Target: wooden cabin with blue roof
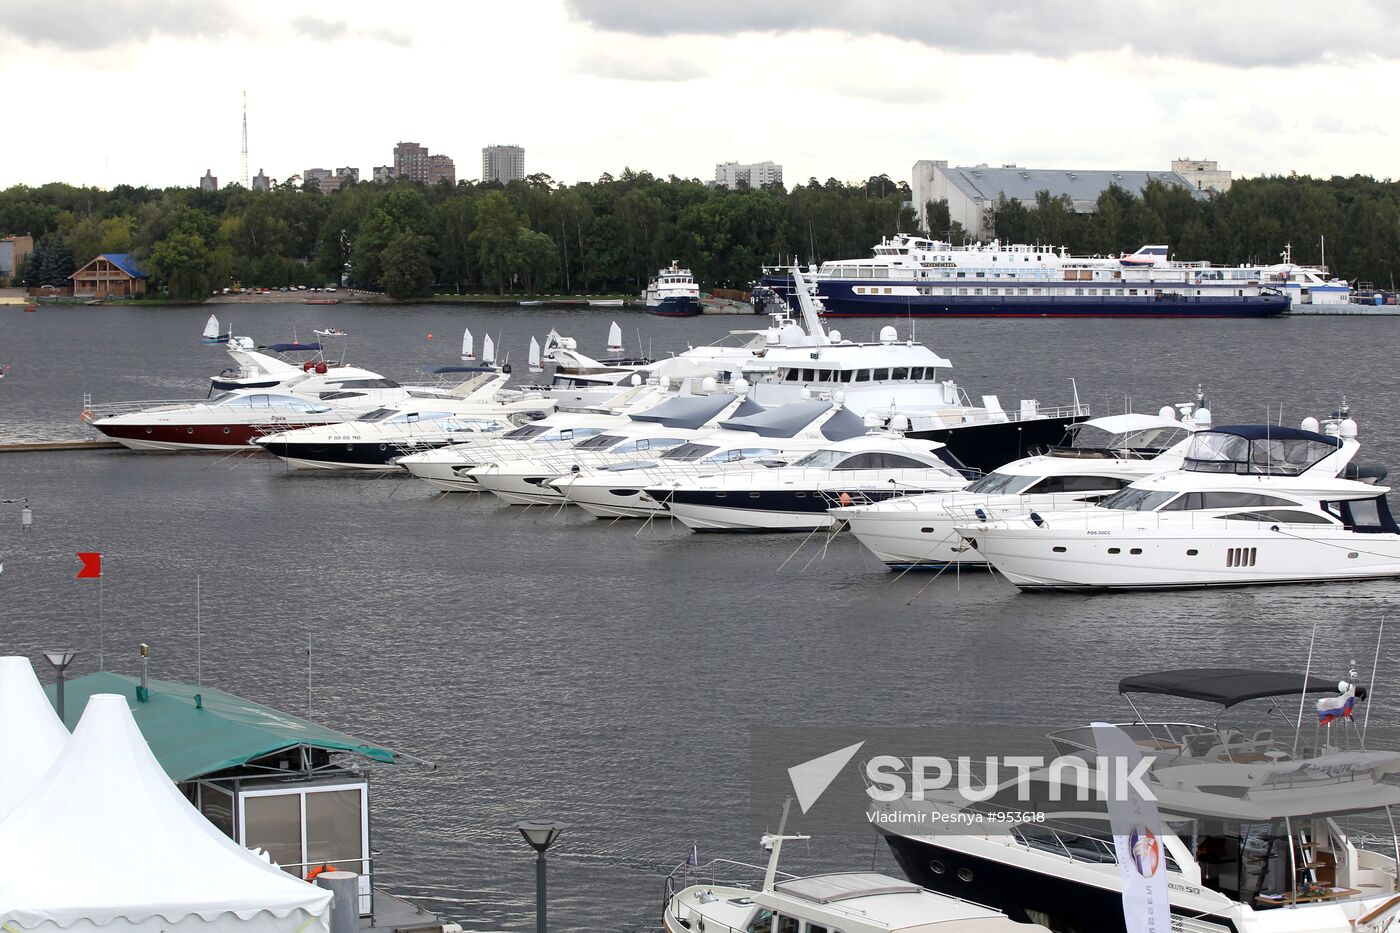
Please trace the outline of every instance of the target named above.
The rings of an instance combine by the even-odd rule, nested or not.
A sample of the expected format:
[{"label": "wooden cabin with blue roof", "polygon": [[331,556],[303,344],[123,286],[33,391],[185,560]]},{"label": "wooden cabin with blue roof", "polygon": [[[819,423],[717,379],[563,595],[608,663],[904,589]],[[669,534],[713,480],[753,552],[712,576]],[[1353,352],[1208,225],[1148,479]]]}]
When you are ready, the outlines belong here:
[{"label": "wooden cabin with blue roof", "polygon": [[127,253],[106,253],[95,257],[71,275],[74,297],[82,299],[102,299],[140,296],[146,294],[149,276],[140,269],[132,256]]}]

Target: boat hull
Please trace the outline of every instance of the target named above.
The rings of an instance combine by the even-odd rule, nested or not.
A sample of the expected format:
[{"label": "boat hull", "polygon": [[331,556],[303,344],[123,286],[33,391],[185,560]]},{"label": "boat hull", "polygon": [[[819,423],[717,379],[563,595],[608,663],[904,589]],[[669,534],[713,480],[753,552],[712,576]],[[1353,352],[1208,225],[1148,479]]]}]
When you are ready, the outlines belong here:
[{"label": "boat hull", "polygon": [[649,304],[647,308],[648,312],[659,316],[670,317],[684,317],[697,316],[702,313],[702,307],[698,297],[687,297],[668,297],[662,298],[654,304]]},{"label": "boat hull", "polygon": [[[857,294],[854,288],[869,288],[871,280],[849,281],[818,278],[817,282],[827,317],[985,317],[1008,318],[1054,317],[1101,318],[1259,318],[1280,316],[1289,310],[1290,298],[1283,294],[1203,296],[1168,293],[1160,296],[1004,295],[913,295]],[[761,282],[793,304],[790,276],[766,276]]]},{"label": "boat hull", "polygon": [[[211,424],[191,425],[169,424],[104,424],[99,420],[92,426],[104,435],[133,450],[164,451],[197,450],[225,450],[251,446],[255,438],[268,434],[267,425],[231,424]],[[310,427],[322,422],[291,425],[291,427]],[[277,429],[282,430],[289,426],[279,425]]]},{"label": "boat hull", "polygon": [[[959,529],[988,561],[1011,582],[1026,591],[1070,590],[1091,591],[1167,589],[1355,581],[1400,576],[1400,534],[1356,534],[1340,529],[1314,532],[1316,526],[1280,526],[1261,523],[1258,529],[1171,532],[1103,529],[1050,532],[1039,529],[996,530],[967,526]],[[1047,523],[1054,529],[1053,515]]]},{"label": "boat hull", "polygon": [[1025,457],[1033,447],[1054,446],[1062,439],[1068,426],[1088,418],[1087,412],[1079,416],[1031,418],[1025,420],[972,424],[958,427],[909,431],[907,436],[918,439],[937,441],[945,444],[949,452],[967,467],[984,472],[989,472],[1003,465]]},{"label": "boat hull", "polygon": [[643,519],[665,513],[664,509],[652,499],[646,497],[644,488],[628,485],[624,478],[620,477],[616,482],[608,486],[589,484],[570,485],[562,481],[556,481],[555,487],[570,503],[579,507],[588,514],[601,519],[613,519],[630,518]]},{"label": "boat hull", "polygon": [[257,444],[265,451],[299,469],[396,471],[403,469],[395,461],[402,456],[448,445],[448,441],[381,442],[367,441],[352,443],[306,442],[291,442],[268,439]]},{"label": "boat hull", "polygon": [[[806,532],[837,527],[841,523],[828,511],[841,494],[832,483],[831,491],[811,489],[755,490],[730,489],[724,490],[678,488],[653,488],[647,491],[649,496],[662,504],[671,515],[694,531],[709,532]],[[877,488],[852,487],[852,494],[866,501],[880,501],[897,494]]]}]

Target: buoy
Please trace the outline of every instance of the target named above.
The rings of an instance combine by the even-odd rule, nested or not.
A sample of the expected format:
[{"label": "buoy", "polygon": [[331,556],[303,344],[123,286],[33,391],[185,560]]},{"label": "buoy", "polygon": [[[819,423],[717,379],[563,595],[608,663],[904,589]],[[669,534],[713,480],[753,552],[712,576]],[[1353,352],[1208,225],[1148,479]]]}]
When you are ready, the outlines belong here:
[{"label": "buoy", "polygon": [[433,334],[428,332],[427,337],[428,341],[433,339]]}]

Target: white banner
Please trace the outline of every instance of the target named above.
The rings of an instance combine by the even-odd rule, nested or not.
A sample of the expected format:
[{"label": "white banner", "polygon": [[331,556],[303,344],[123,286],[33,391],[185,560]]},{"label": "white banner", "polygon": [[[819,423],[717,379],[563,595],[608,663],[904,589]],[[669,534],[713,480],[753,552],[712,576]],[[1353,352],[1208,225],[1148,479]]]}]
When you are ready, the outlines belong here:
[{"label": "white banner", "polygon": [[1127,776],[1140,770],[1141,752],[1127,734],[1112,724],[1096,722],[1092,724],[1101,765],[1107,765],[1104,785],[1108,801],[1108,811],[1123,888],[1122,896],[1126,933],[1171,933],[1170,904],[1166,878],[1165,849],[1159,837],[1160,822],[1155,800],[1144,798]]}]

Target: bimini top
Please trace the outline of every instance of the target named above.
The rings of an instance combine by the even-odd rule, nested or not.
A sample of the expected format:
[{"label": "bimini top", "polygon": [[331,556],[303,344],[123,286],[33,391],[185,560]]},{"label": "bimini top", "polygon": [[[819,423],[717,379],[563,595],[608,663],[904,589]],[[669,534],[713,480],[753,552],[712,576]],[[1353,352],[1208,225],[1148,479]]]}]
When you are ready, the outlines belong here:
[{"label": "bimini top", "polygon": [[1244,701],[1274,696],[1296,696],[1307,693],[1337,694],[1337,682],[1314,677],[1306,679],[1298,672],[1263,671],[1237,668],[1200,668],[1174,670],[1138,675],[1121,679],[1119,686],[1120,693],[1145,693],[1175,696],[1215,703],[1227,708]]},{"label": "bimini top", "polygon": [[657,424],[667,428],[696,429],[702,427],[735,401],[734,395],[718,393],[706,396],[679,396],[665,400],[654,408],[628,416],[634,421]]},{"label": "bimini top", "polygon": [[1201,472],[1294,476],[1299,475],[1339,449],[1341,445],[1341,438],[1300,429],[1276,425],[1234,425],[1218,427],[1198,433],[1193,437],[1185,459],[1184,469]]},{"label": "bimini top", "polygon": [[293,343],[277,343],[261,348],[272,352],[295,352],[320,351],[323,346],[319,343]]}]

